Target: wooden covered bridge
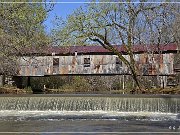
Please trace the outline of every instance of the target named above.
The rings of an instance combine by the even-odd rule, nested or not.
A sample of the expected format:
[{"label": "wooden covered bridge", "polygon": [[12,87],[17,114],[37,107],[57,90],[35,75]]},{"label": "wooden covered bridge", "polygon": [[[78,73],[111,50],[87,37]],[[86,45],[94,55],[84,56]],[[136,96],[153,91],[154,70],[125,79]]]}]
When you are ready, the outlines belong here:
[{"label": "wooden covered bridge", "polygon": [[[38,76],[55,75],[86,74],[126,74],[130,74],[130,72],[126,65],[117,58],[117,56],[100,46],[74,46],[72,47],[51,47],[39,53],[35,50],[30,52],[31,53],[27,52],[25,56],[21,56],[19,60],[19,72],[17,76]],[[166,45],[161,45],[159,51],[156,47],[150,46],[150,47],[138,45],[133,48],[134,53],[134,57],[137,65],[143,76],[144,75],[171,75],[175,73],[174,70],[175,69],[174,64],[174,57],[178,50],[177,45],[173,44]],[[124,48],[120,46],[116,46],[119,51],[122,52],[124,57],[129,58]]]},{"label": "wooden covered bridge", "polygon": [[[129,69],[123,62],[118,59],[116,55],[100,46],[72,46],[68,47],[50,47],[41,51],[41,52],[32,49],[27,51],[25,55],[20,57],[18,61],[19,61],[19,71],[16,77],[20,77],[24,76],[29,77],[40,76],[63,75],[129,75],[131,74]],[[175,65],[175,58],[178,51],[178,48],[176,44],[169,44],[165,45],[160,45],[158,50],[157,46],[147,45],[135,45],[133,48],[134,56],[136,64],[142,76],[158,76],[162,79],[163,87],[175,83],[173,82],[168,82],[168,79],[174,76],[179,73],[180,69],[180,65]],[[115,46],[123,55],[125,58],[130,59],[126,52],[124,46]],[[176,84],[179,82],[179,80],[176,80]]]}]

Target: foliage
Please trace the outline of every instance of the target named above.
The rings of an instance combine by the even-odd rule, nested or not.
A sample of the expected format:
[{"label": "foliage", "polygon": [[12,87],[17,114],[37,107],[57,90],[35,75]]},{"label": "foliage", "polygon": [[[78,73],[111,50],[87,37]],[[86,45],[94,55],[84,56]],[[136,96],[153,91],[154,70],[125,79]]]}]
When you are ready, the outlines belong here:
[{"label": "foliage", "polygon": [[72,84],[72,88],[76,91],[90,91],[90,85],[85,78],[79,76],[75,76],[73,79]]},{"label": "foliage", "polygon": [[[29,1],[24,1],[24,3],[20,0],[19,0],[13,3],[0,3],[0,50],[2,50],[0,53],[0,65],[1,63],[0,72],[1,74],[5,74],[7,73],[12,74],[16,74],[17,71],[18,73],[17,64],[17,55],[23,55],[25,52],[26,54],[25,49],[35,48],[44,47],[47,43],[50,40],[46,37],[48,37],[45,32],[43,23],[47,17],[47,13],[49,12],[52,7],[42,3],[38,3],[42,1],[37,0],[33,1],[37,3],[29,3]],[[22,2],[20,3],[15,3],[17,2]]]},{"label": "foliage", "polygon": [[[157,78],[155,77],[150,78],[146,77],[143,79],[149,79],[149,85],[145,83],[146,88],[141,92],[139,92],[138,93],[136,84],[132,81],[132,77],[128,75],[123,78],[122,80],[122,76],[70,76],[72,77],[67,76],[63,76],[39,77],[32,77],[31,80],[31,89],[35,91],[38,90],[43,90],[44,84],[46,87],[48,92],[58,93],[59,92],[84,92],[103,93],[122,94],[142,93],[149,93],[147,94],[154,93],[161,93],[166,92],[164,93],[170,92],[175,93],[179,93],[179,86],[178,86],[171,88],[168,87],[164,89],[162,88],[157,88],[156,86],[152,87],[150,87],[154,85],[152,84],[156,84]],[[122,85],[124,80],[124,90]]]},{"label": "foliage", "polygon": [[66,84],[69,80],[69,78],[63,77],[59,76],[61,77],[56,76],[53,76],[49,77],[32,77],[30,81],[32,89],[37,89],[42,90],[44,87],[45,84],[46,88],[54,89],[58,89],[58,88],[62,87],[62,85]]},{"label": "foliage", "polygon": [[113,76],[86,76],[88,77],[84,77],[89,81],[87,82],[91,85],[91,89],[94,91],[109,91],[111,90],[114,83],[117,78]]},{"label": "foliage", "polygon": [[112,88],[115,90],[119,90],[123,88],[123,84],[119,82],[115,81],[117,82],[114,82]]},{"label": "foliage", "polygon": [[[32,80],[30,81],[32,89],[37,90],[43,90],[44,86],[45,85],[47,89],[57,89],[65,91],[83,92],[92,91],[96,92],[99,91],[99,92],[115,90],[121,90],[122,88],[122,81],[119,81],[119,78],[121,78],[121,76],[75,76],[71,77],[63,76],[52,76],[50,77],[33,77],[29,80]],[[125,82],[126,89],[131,90],[132,88],[132,82],[127,78]]]},{"label": "foliage", "polygon": [[30,87],[25,87],[24,90],[31,91],[32,91],[32,88]]}]

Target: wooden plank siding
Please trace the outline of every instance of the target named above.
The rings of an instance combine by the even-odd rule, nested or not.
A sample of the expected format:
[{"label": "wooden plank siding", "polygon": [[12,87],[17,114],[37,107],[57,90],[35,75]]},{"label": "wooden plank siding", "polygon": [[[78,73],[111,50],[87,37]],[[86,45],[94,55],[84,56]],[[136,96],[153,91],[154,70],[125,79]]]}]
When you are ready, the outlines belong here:
[{"label": "wooden plank siding", "polygon": [[[78,75],[85,74],[130,74],[130,70],[128,68],[123,62],[118,60],[116,55],[106,54],[80,54],[79,55],[77,51],[77,55],[72,55],[66,56],[62,55],[58,56],[24,56],[19,58],[19,72],[17,76],[35,76],[56,75],[67,75],[76,74]],[[135,62],[136,60],[136,65],[142,75],[170,75],[174,74],[174,53],[170,52],[165,52],[167,53],[158,54],[142,53],[138,53],[134,54]],[[128,55],[124,54],[124,56],[128,59]]]}]

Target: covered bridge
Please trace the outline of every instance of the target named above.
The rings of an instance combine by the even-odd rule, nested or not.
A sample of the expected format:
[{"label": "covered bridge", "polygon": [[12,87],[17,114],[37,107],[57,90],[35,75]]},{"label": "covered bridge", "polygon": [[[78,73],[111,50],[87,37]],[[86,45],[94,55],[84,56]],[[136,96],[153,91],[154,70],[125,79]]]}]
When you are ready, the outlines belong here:
[{"label": "covered bridge", "polygon": [[[129,69],[123,62],[118,59],[116,55],[100,46],[77,46],[61,47],[53,46],[55,47],[50,47],[41,51],[41,52],[32,49],[26,52],[24,56],[20,56],[19,61],[18,59],[19,65],[19,69],[17,77],[25,76],[29,77],[38,76],[65,75],[129,75],[131,74]],[[163,80],[164,86],[168,85],[168,77],[171,77],[177,74],[180,70],[179,65],[175,65],[175,61],[174,58],[178,51],[177,45],[172,43],[173,44],[161,45],[158,47],[154,45],[134,45],[133,50],[136,63],[141,75],[146,76],[161,76]],[[125,58],[130,59],[126,52],[125,48],[122,46],[115,46],[123,55]]]},{"label": "covered bridge", "polygon": [[[73,46],[69,47],[51,47],[44,50],[40,53],[36,50],[32,50],[31,52],[27,52],[25,56],[21,56],[19,60],[19,72],[17,76],[35,76],[58,75],[82,74],[130,74],[130,71],[124,63],[118,59],[116,55],[100,46]],[[166,45],[161,45],[158,51],[157,46],[146,46],[138,45],[134,46],[133,50],[136,63],[138,68],[143,75],[171,75],[175,73],[174,70],[175,69],[174,64],[174,59],[176,52],[177,54],[178,49],[176,44],[170,44]],[[116,46],[117,49],[122,53],[124,57],[129,58],[123,46]]]}]

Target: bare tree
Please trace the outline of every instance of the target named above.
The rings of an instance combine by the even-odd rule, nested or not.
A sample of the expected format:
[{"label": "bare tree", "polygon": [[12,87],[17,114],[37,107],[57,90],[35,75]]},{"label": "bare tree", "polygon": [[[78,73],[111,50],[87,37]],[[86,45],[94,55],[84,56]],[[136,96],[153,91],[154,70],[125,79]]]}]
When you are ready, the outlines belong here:
[{"label": "bare tree", "polygon": [[[133,47],[136,43],[145,44],[155,43],[153,36],[155,36],[153,31],[157,31],[161,27],[160,23],[161,19],[159,13],[160,12],[164,11],[164,7],[167,5],[163,3],[155,3],[157,4],[142,2],[134,3],[128,0],[123,3],[99,3],[93,2],[85,6],[84,8],[82,7],[77,10],[71,15],[69,16],[67,21],[65,25],[61,28],[56,31],[56,37],[62,45],[76,44],[77,45],[87,44],[91,44],[95,42],[117,55],[122,62],[130,69],[132,76],[136,83],[139,89],[142,87],[138,77],[141,73],[136,66],[136,62],[134,56]],[[115,44],[121,44],[125,49],[129,57],[125,57],[121,52],[119,52]]]}]

